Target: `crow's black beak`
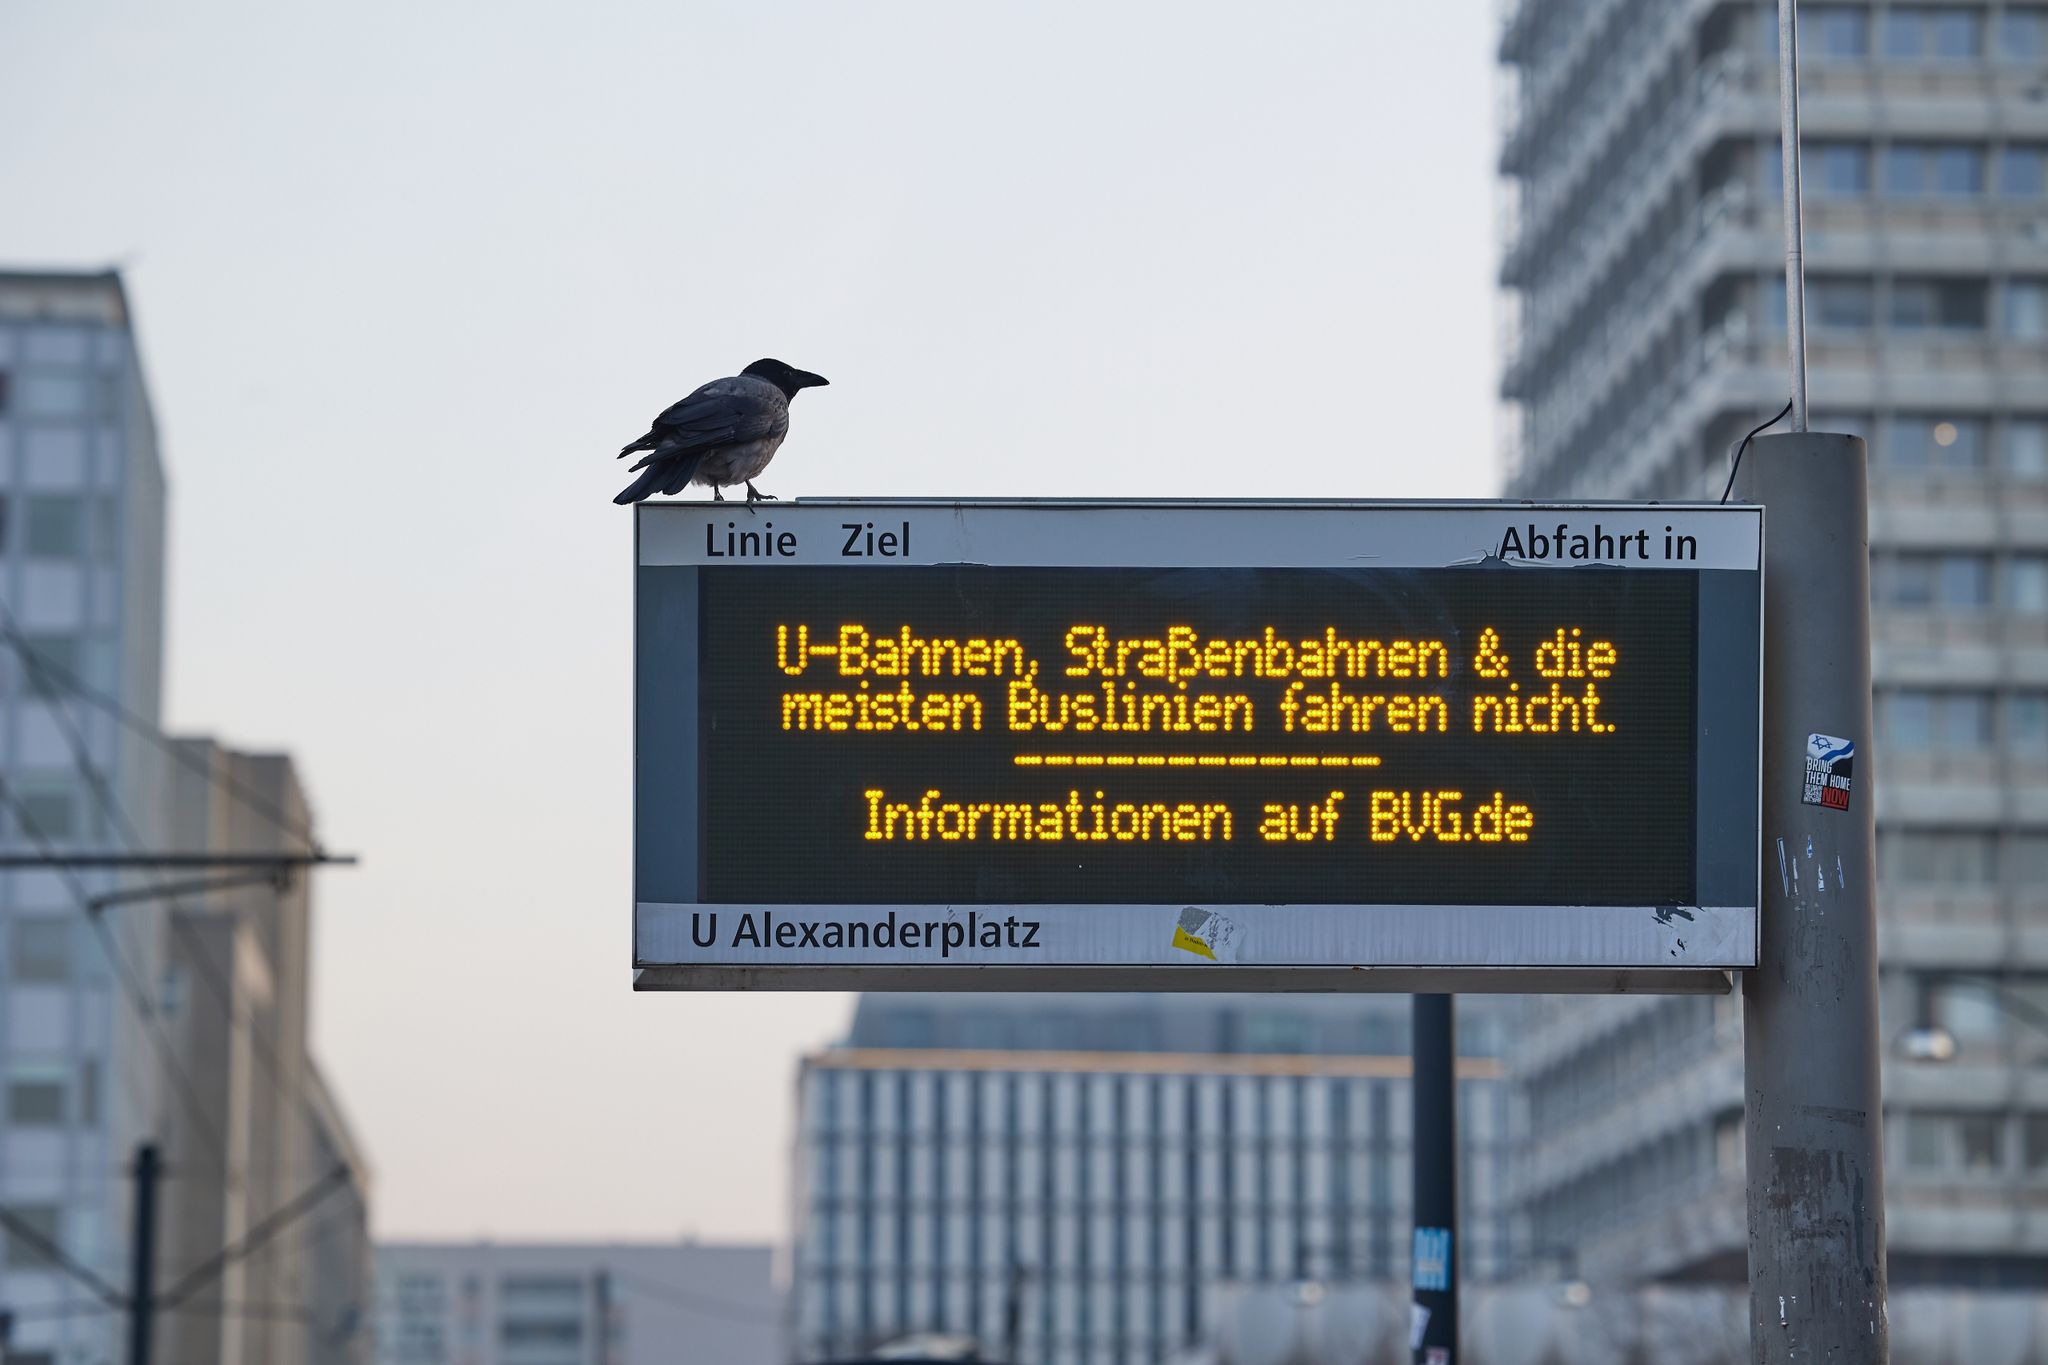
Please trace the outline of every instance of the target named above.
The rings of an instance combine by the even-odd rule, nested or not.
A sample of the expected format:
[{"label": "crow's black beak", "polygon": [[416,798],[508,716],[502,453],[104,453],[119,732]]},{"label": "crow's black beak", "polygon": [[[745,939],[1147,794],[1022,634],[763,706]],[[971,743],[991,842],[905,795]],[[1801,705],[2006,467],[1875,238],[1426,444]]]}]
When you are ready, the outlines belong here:
[{"label": "crow's black beak", "polygon": [[797,382],[797,388],[818,387],[829,386],[829,381],[821,376],[810,372],[794,371],[792,376]]}]

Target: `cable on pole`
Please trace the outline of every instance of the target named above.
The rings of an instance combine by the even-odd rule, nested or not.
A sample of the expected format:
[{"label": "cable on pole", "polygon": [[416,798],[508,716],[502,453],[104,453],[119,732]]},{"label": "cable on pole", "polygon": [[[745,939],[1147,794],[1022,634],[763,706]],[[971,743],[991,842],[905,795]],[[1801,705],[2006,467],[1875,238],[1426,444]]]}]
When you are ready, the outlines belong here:
[{"label": "cable on pole", "polygon": [[1729,477],[1720,501],[1725,505],[1731,493],[1743,455],[1755,437],[1785,418],[1793,410],[1793,405],[1789,400],[1787,404],[1777,415],[1750,431],[1737,446],[1731,464]]}]

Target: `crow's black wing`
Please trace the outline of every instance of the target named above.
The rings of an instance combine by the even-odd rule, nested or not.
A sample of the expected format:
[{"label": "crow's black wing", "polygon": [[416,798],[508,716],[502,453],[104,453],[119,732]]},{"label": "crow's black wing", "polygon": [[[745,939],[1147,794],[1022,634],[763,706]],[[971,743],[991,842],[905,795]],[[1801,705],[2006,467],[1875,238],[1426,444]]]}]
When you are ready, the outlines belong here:
[{"label": "crow's black wing", "polygon": [[753,385],[743,385],[733,380],[718,380],[704,385],[657,416],[648,432],[619,451],[621,456],[636,450],[652,450],[664,454],[752,441],[787,428],[787,407],[768,403]]}]

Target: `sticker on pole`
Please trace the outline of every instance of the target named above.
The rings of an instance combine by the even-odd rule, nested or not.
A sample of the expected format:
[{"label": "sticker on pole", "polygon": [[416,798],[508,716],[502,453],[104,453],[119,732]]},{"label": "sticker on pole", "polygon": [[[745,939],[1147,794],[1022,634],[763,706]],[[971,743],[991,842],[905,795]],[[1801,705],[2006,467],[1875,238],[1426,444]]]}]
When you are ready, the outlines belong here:
[{"label": "sticker on pole", "polygon": [[1413,1289],[1425,1291],[1448,1291],[1450,1287],[1450,1270],[1452,1231],[1446,1228],[1416,1227],[1413,1233]]},{"label": "sticker on pole", "polygon": [[1852,740],[1815,733],[1809,735],[1807,744],[1803,803],[1846,811],[1850,804],[1855,745]]}]

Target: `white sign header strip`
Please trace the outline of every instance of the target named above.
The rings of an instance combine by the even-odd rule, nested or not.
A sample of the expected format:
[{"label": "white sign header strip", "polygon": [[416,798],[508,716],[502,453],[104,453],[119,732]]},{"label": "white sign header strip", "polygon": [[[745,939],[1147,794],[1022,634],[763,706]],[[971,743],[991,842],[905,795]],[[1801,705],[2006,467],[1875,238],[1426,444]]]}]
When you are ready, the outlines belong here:
[{"label": "white sign header strip", "polygon": [[639,563],[643,566],[824,565],[882,568],[907,565],[1248,568],[1432,568],[1499,560],[1543,568],[1716,569],[1757,570],[1761,561],[1762,510],[1752,506],[1643,505],[1417,504],[978,503],[857,501],[758,503],[677,501],[639,505]]}]

